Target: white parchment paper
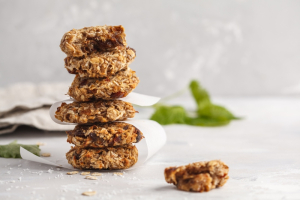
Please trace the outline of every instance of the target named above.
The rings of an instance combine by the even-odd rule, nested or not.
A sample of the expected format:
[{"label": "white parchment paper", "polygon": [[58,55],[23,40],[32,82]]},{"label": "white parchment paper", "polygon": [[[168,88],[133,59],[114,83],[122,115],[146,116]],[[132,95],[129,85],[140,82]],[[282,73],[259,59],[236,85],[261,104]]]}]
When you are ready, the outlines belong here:
[{"label": "white parchment paper", "polygon": [[[151,120],[139,120],[129,119],[131,120],[122,121],[131,124],[141,130],[145,138],[139,142],[140,143],[135,144],[138,150],[139,155],[138,158],[138,162],[132,167],[126,170],[130,170],[140,166],[143,164],[163,147],[166,142],[166,134],[162,126],[156,122]],[[66,142],[66,146],[62,148],[56,148],[58,147],[48,149],[48,152],[51,153],[51,157],[47,158],[38,157],[20,146],[20,153],[22,158],[26,160],[65,168],[70,169],[74,169],[67,161],[64,157],[67,151],[66,147],[70,148]]]},{"label": "white parchment paper", "polygon": [[133,92],[127,95],[127,96],[123,98],[119,98],[119,100],[120,100],[131,103],[136,105],[143,106],[149,106],[153,105],[158,102],[161,98],[147,95],[137,93]]}]

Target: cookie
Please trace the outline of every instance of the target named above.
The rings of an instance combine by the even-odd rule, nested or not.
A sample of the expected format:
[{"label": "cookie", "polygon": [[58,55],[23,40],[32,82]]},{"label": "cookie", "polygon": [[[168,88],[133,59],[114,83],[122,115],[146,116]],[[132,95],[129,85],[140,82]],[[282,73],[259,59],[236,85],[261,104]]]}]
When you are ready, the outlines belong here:
[{"label": "cookie", "polygon": [[84,148],[73,147],[66,155],[69,164],[76,168],[81,169],[107,169],[111,170],[116,169],[126,169],[132,166],[137,162],[138,158],[138,151],[136,147],[132,145],[117,147],[83,149]]},{"label": "cookie", "polygon": [[190,164],[185,166],[177,167],[170,167],[165,169],[164,173],[166,182],[169,183],[173,183],[178,189],[186,191],[191,191],[198,192],[209,191],[212,189],[217,188],[222,186],[226,183],[229,178],[228,174],[229,170],[228,166],[221,161],[217,160],[205,162],[198,162]]},{"label": "cookie", "polygon": [[81,148],[100,148],[116,146],[127,145],[133,143],[137,143],[144,138],[143,133],[133,125],[122,122],[112,122],[103,124],[100,123],[91,125],[78,125],[73,129],[75,130],[67,131],[66,132],[68,136],[67,141]]},{"label": "cookie", "polygon": [[63,122],[83,124],[90,123],[96,123],[100,122],[101,123],[113,121],[118,121],[125,120],[128,118],[133,118],[136,112],[131,103],[118,100],[112,100],[108,101],[102,100],[91,102],[73,102],[69,104],[63,102],[60,107],[58,107],[55,114],[55,118]]},{"label": "cookie", "polygon": [[60,46],[61,50],[69,56],[78,57],[85,56],[97,52],[108,51],[120,48],[120,47],[124,47],[127,45],[125,37],[126,37],[124,26],[120,25],[121,26],[101,26],[87,27],[80,29],[74,29],[64,34],[61,40]]},{"label": "cookie", "polygon": [[126,70],[128,66],[134,59],[136,55],[135,50],[129,47],[125,48],[120,48],[120,50],[117,50],[105,52],[96,52],[86,57],[85,56],[81,57],[65,57],[65,67],[69,73],[74,74],[79,74],[80,77],[99,78],[105,77],[113,75],[122,70]]},{"label": "cookie", "polygon": [[129,68],[123,71],[119,71],[118,73],[113,76],[109,76],[105,78],[95,79],[97,78],[82,78],[77,74],[69,90],[68,95],[72,97],[78,101],[90,101],[98,99],[110,100],[118,98],[126,97],[138,84],[139,80],[134,71]]}]

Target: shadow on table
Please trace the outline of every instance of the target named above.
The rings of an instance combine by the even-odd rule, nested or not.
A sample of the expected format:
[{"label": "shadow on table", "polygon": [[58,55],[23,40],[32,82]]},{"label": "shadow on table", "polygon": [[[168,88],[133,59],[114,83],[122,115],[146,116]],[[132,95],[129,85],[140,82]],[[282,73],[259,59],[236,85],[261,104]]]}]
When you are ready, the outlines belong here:
[{"label": "shadow on table", "polygon": [[159,187],[155,188],[155,191],[172,191],[177,190],[178,192],[177,188],[173,185],[165,185],[167,186]]}]

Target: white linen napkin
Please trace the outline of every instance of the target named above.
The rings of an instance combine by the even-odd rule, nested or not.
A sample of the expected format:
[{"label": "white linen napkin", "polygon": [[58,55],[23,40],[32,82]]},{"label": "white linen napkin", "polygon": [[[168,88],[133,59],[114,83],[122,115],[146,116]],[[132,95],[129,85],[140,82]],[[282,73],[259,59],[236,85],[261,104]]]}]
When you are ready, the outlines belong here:
[{"label": "white linen napkin", "polygon": [[35,127],[42,130],[55,131],[63,131],[73,129],[75,125],[68,125],[62,126],[52,121],[49,115],[49,109],[52,104],[57,101],[68,98],[68,95],[62,95],[67,93],[69,84],[65,83],[44,83],[40,84],[26,83],[20,83],[4,88],[0,88],[0,134],[3,134],[13,132],[18,126],[22,125],[26,125]]}]

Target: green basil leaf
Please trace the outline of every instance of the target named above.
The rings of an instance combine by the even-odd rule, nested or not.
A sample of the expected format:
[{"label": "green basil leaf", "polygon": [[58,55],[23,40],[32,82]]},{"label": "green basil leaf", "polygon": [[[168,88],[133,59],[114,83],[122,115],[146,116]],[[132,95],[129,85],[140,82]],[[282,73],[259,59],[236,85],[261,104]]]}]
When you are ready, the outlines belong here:
[{"label": "green basil leaf", "polygon": [[197,110],[198,115],[201,116],[210,118],[220,120],[226,120],[239,119],[236,117],[229,111],[225,108],[221,106],[211,104],[213,105],[207,105],[206,107]]},{"label": "green basil leaf", "polygon": [[0,157],[9,158],[21,158],[20,151],[20,147],[22,147],[25,149],[38,156],[40,156],[40,150],[39,145],[28,145],[18,144],[16,140],[6,145],[0,145]]},{"label": "green basil leaf", "polygon": [[204,117],[197,117],[193,118],[188,116],[187,113],[183,107],[179,106],[173,106],[157,105],[155,106],[156,110],[155,112],[150,119],[156,121],[162,125],[175,124],[183,124],[197,126],[221,126],[226,125],[231,121],[229,120],[222,120]]},{"label": "green basil leaf", "polygon": [[238,119],[240,118],[234,116],[230,111],[225,108],[221,106],[217,105],[211,103],[209,95],[207,91],[203,88],[200,85],[197,81],[193,80],[190,84],[190,89],[195,101],[196,101],[197,107],[197,112],[200,117],[210,118],[212,119],[225,121],[234,119]]},{"label": "green basil leaf", "polygon": [[197,126],[208,126],[212,127],[217,126],[222,126],[226,125],[230,123],[230,120],[219,120],[211,118],[201,117],[197,117],[195,118],[189,118],[186,120],[187,124]]},{"label": "green basil leaf", "polygon": [[196,80],[192,80],[190,84],[190,90],[193,96],[195,101],[196,101],[197,107],[200,108],[206,107],[206,106],[211,104],[210,97],[207,91],[203,88],[200,85]]},{"label": "green basil leaf", "polygon": [[198,126],[221,126],[229,124],[232,119],[240,119],[233,115],[230,111],[223,107],[218,105],[213,104],[210,99],[208,92],[203,88],[201,86],[197,81],[193,80],[189,86],[192,94],[197,105],[197,117],[190,117],[182,106],[169,106],[158,104],[154,105],[155,111],[151,118],[152,119],[163,125],[172,124],[184,124]]},{"label": "green basil leaf", "polygon": [[156,121],[161,124],[163,125],[172,124],[185,124],[186,116],[186,112],[184,108],[180,106],[167,106],[161,105],[157,106],[157,105],[155,106],[156,110],[155,113],[152,115],[150,119]]}]

